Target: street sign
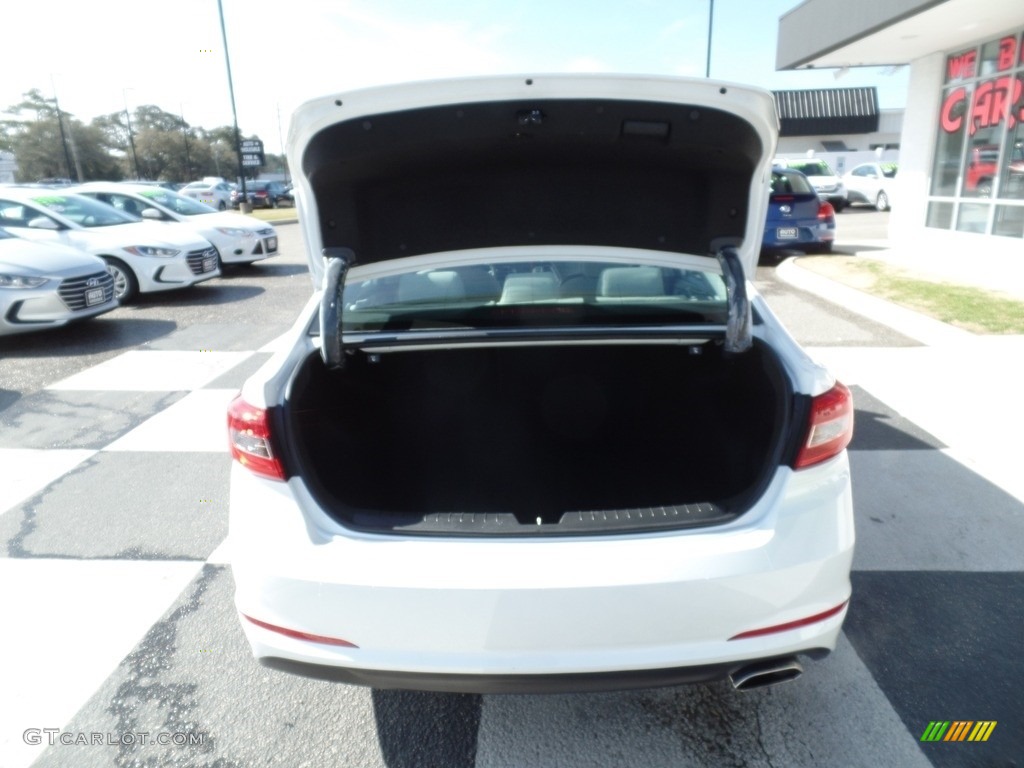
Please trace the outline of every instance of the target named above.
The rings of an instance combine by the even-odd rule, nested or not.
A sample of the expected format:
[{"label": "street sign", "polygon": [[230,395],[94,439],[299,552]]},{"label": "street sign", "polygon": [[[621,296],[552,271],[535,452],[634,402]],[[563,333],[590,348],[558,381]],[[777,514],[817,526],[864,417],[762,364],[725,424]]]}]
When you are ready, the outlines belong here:
[{"label": "street sign", "polygon": [[264,165],[264,159],[262,153],[247,153],[243,151],[241,158],[243,167],[260,167]]},{"label": "street sign", "polygon": [[254,153],[263,154],[264,150],[263,141],[256,139],[240,140],[240,151],[243,153]]}]

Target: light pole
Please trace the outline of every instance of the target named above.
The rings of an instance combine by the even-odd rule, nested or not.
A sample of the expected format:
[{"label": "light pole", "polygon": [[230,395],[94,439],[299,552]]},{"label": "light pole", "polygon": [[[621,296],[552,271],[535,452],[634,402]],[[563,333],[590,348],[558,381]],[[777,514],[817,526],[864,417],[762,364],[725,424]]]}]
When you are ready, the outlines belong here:
[{"label": "light pole", "polygon": [[218,0],[218,7],[224,50],[233,120],[235,143],[235,149],[238,165],[238,171],[242,195],[239,209],[241,213],[250,213],[251,211],[248,201],[244,172],[241,155],[240,138],[234,94],[227,38],[222,4],[222,0]]},{"label": "light pole", "polygon": [[714,0],[709,0],[709,17],[708,30],[707,49],[706,70],[705,77],[710,78],[711,51],[712,39]]},{"label": "light pole", "polygon": [[136,180],[141,180],[133,133],[130,118],[126,94],[127,90],[134,90],[131,88],[123,88],[123,93],[125,108],[125,114],[127,123],[127,127],[135,172]]}]

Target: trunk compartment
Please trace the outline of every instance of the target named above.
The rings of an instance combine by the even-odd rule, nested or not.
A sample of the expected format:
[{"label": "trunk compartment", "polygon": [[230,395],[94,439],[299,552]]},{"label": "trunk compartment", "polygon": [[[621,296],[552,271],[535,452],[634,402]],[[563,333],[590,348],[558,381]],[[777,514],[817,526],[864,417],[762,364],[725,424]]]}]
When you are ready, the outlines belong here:
[{"label": "trunk compartment", "polygon": [[761,341],[743,355],[728,355],[718,341],[692,345],[657,345],[503,346],[350,354],[344,370],[328,371],[317,354],[309,357],[290,384],[284,417],[285,459],[292,473],[301,475],[319,505],[345,525],[366,530],[456,534],[570,534],[721,524],[744,512],[763,491],[784,453],[793,393],[772,352]]}]

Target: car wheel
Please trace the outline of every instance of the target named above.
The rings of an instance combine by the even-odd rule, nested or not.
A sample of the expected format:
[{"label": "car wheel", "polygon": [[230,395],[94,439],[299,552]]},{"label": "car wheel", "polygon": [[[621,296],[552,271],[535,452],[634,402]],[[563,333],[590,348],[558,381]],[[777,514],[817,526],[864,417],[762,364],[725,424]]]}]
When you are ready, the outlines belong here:
[{"label": "car wheel", "polygon": [[226,210],[226,204],[222,199],[219,203],[218,207],[220,211]]},{"label": "car wheel", "polygon": [[832,204],[833,208],[836,214],[841,213],[848,204],[848,201],[837,201]]},{"label": "car wheel", "polygon": [[131,269],[123,262],[112,257],[103,257],[107,265],[107,269],[114,281],[114,295],[120,303],[128,303],[138,295],[139,290],[138,281]]},{"label": "car wheel", "polygon": [[276,209],[278,206],[278,202],[276,198],[268,198],[268,207]]},{"label": "car wheel", "polygon": [[882,212],[889,210],[890,205],[888,196],[884,191],[880,191],[877,196],[875,203],[876,210]]},{"label": "car wheel", "polygon": [[976,196],[984,198],[991,198],[993,189],[992,182],[990,179],[983,179],[978,184],[975,190]]}]

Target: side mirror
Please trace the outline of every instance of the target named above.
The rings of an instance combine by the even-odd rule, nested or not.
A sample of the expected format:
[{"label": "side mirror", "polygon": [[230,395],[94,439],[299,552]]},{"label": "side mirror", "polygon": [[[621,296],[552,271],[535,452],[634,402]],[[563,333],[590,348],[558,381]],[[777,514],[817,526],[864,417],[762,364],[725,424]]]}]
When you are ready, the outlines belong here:
[{"label": "side mirror", "polygon": [[34,229],[53,230],[59,230],[60,226],[56,222],[49,218],[44,216],[39,216],[30,220],[29,221],[27,226]]},{"label": "side mirror", "polygon": [[141,217],[144,219],[159,221],[165,220],[163,214],[155,208],[146,208],[141,213]]}]

